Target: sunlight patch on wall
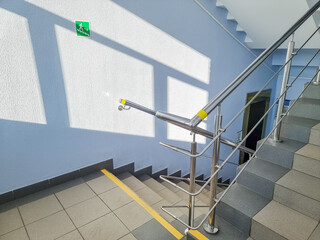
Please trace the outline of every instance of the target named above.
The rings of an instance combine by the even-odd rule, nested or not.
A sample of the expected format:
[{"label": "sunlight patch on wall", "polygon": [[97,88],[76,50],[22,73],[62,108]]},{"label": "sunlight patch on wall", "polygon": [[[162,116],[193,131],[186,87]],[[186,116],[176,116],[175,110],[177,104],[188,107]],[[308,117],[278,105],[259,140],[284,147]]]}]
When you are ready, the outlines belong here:
[{"label": "sunlight patch on wall", "polygon": [[[97,33],[138,52],[167,66],[181,72],[207,84],[209,83],[210,77],[210,66],[211,62],[210,58],[188,46],[188,45],[176,39],[164,31],[158,28],[132,13],[111,1],[100,1],[94,0],[92,1],[78,0],[76,5],[73,1],[56,1],[34,0],[27,0],[31,3],[47,10],[73,22],[77,18],[90,21],[92,34]],[[105,14],[96,14],[98,11]]]},{"label": "sunlight patch on wall", "polygon": [[46,124],[46,119],[38,76],[33,49],[30,37],[30,33],[27,20],[20,16],[12,13],[0,8],[0,57],[0,119],[35,123]]},{"label": "sunlight patch on wall", "polygon": [[118,112],[119,98],[129,99],[152,109],[154,108],[154,91],[153,66],[91,40],[90,38],[78,37],[72,32],[56,25],[56,30],[65,84],[70,122],[70,127],[77,128],[104,131],[143,136],[154,137],[155,133],[155,121],[154,117],[136,110]]},{"label": "sunlight patch on wall", "polygon": [[[185,117],[190,118],[194,116],[208,101],[208,93],[207,91],[186,83],[180,80],[176,79],[172,77],[168,77],[168,112]],[[175,140],[192,142],[192,137],[189,131],[179,127],[169,124],[168,125],[168,131],[167,133],[168,139]],[[205,143],[205,137],[198,136],[196,140],[200,143]],[[206,129],[206,123],[202,122],[199,127]]]}]

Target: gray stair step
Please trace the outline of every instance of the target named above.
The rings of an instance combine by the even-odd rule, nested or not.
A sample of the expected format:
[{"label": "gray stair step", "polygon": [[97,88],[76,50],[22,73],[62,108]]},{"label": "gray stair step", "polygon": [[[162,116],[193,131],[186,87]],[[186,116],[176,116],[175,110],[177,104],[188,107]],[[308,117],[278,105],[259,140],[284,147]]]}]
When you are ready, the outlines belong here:
[{"label": "gray stair step", "polygon": [[320,179],[301,172],[294,170],[289,171],[289,172],[276,182],[274,196],[274,200],[278,202],[317,220],[318,222],[320,219]]},{"label": "gray stair step", "polygon": [[297,101],[289,113],[290,116],[294,116],[301,117],[309,118],[317,120],[320,120],[320,99],[301,98],[297,100]]},{"label": "gray stair step", "polygon": [[[278,180],[290,170],[283,167],[258,158],[254,158],[248,165],[247,167],[238,178],[237,183],[245,186],[251,190],[269,199],[273,199],[274,188],[275,182]],[[239,172],[243,165],[238,167]]]},{"label": "gray stair step", "polygon": [[[281,166],[287,168],[291,169],[292,167],[295,152],[301,148],[305,145],[305,143],[285,138],[281,138],[282,142],[275,142],[270,137],[257,153],[257,157],[264,160]],[[262,142],[264,140],[260,140],[257,144],[259,147]]]},{"label": "gray stair step", "polygon": [[308,239],[316,227],[318,223],[317,221],[294,210],[272,200],[268,205],[263,208],[260,212],[253,217],[251,231],[250,235],[253,239],[262,240],[308,240]]},{"label": "gray stair step", "polygon": [[[249,237],[248,236],[232,225],[219,216],[217,214],[215,220],[215,225],[219,227],[219,232],[213,235],[209,234],[204,231],[203,227],[201,227],[197,230],[201,233],[206,237],[211,240],[245,240]],[[183,232],[187,228],[176,220],[172,224],[178,231]],[[202,215],[195,219],[195,225],[197,225],[201,222],[205,215]],[[189,234],[188,235],[186,239],[189,240],[197,240],[201,238],[196,238]],[[185,222],[189,218],[185,215],[181,217]]]},{"label": "gray stair step", "polygon": [[260,211],[270,200],[252,191],[241,185],[236,183],[231,187],[217,207],[217,214],[230,223],[249,236],[251,225],[251,221],[252,217]]},{"label": "gray stair step", "polygon": [[320,123],[316,125],[311,129],[311,130],[309,142],[312,144],[320,146]]},{"label": "gray stair step", "polygon": [[318,99],[320,99],[320,86],[318,85],[311,84],[305,91],[302,96],[305,98]]},{"label": "gray stair step", "polygon": [[286,116],[283,121],[281,127],[281,131],[280,136],[284,138],[292,139],[298,141],[306,143],[310,142],[309,141],[310,134],[312,127],[319,123],[319,121],[317,120],[301,117],[290,116]]},{"label": "gray stair step", "polygon": [[294,157],[293,168],[294,169],[307,174],[320,178],[320,146],[311,144],[308,144],[303,147],[297,151]]}]

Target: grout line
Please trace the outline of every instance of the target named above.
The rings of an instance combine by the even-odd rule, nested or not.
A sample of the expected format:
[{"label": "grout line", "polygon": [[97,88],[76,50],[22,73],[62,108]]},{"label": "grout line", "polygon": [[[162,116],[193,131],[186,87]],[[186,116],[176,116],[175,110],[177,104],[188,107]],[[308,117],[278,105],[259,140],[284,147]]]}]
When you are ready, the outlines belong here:
[{"label": "grout line", "polygon": [[[69,215],[65,208],[60,201],[56,195],[55,192],[53,194],[56,198],[58,202],[59,202],[63,209],[63,210],[69,218],[73,225],[74,225],[75,229],[71,230],[74,231],[76,228],[78,230],[77,226],[75,224]],[[80,232],[79,232],[81,237],[84,239]],[[60,235],[59,237],[61,237]]]},{"label": "grout line", "polygon": [[105,169],[101,170],[101,172],[105,174],[108,177],[115,183],[126,193],[133,199],[141,206],[156,220],[164,227],[174,236],[178,239],[182,239],[183,235],[179,232],[170,224],[163,218],[154,210],[139,197],[116,177]]},{"label": "grout line", "polygon": [[27,235],[28,239],[30,240],[30,237],[28,232],[24,221],[22,217],[22,215],[18,206],[17,209],[18,211],[23,224],[24,229],[25,228]]},{"label": "grout line", "polygon": [[[114,210],[111,209],[103,200],[100,196],[101,195],[97,194],[94,192],[96,195],[102,202],[110,211],[110,212],[98,218],[98,219],[101,218],[104,216],[105,216],[111,213],[118,219],[129,232],[128,234],[131,233],[130,229],[126,226],[124,222],[118,217],[114,211],[116,211],[118,209],[122,208],[122,207],[127,205],[131,203],[133,201],[131,201],[128,203],[127,203],[120,207]],[[114,189],[118,187],[119,186],[117,186],[113,187],[113,188],[106,191],[102,193],[101,194],[105,193]],[[82,226],[84,226],[96,220],[98,220],[96,219],[95,219],[84,225]],[[94,190],[86,183],[88,182],[85,182],[89,187],[93,192]],[[119,239],[123,237],[125,236],[120,237]]]}]

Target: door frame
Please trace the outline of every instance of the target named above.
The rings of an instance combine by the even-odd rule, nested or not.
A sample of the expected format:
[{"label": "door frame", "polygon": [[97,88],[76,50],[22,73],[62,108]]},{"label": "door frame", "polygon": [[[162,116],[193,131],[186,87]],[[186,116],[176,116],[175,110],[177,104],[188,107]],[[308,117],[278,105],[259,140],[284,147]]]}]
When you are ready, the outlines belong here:
[{"label": "door frame", "polygon": [[[264,113],[268,110],[270,102],[271,94],[271,89],[268,89],[261,92],[254,101],[259,101],[259,100],[263,101],[264,100],[266,101]],[[248,127],[250,110],[250,104],[246,109],[244,113],[242,131],[242,139],[247,135],[248,131]],[[266,127],[268,118],[267,116],[263,122],[263,125],[261,137],[262,139],[265,135]],[[246,100],[246,104],[255,96],[257,92],[250,92],[252,93],[247,93]],[[244,153],[242,152],[241,151],[239,161],[239,165],[243,163],[244,163]],[[244,142],[244,146],[245,144],[247,142]]]}]

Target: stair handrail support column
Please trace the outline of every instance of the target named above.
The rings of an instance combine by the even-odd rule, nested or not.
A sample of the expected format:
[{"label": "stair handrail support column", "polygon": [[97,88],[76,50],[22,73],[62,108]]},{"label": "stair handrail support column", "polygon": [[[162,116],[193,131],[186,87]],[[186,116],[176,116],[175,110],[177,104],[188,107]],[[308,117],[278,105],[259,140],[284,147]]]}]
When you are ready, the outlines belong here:
[{"label": "stair handrail support column", "polygon": [[[189,192],[194,193],[195,191],[195,183],[196,165],[196,157],[190,157],[190,169],[189,188]],[[194,216],[195,200],[195,196],[191,195],[189,197],[189,211],[188,222],[189,226],[194,227]],[[191,154],[196,154],[197,152],[197,143],[195,140],[196,135],[195,133],[191,133],[193,134],[193,140],[191,144]]]},{"label": "stair handrail support column", "polygon": [[[289,85],[288,85],[290,74],[292,60],[289,59],[293,59],[292,58],[294,47],[294,34],[292,34],[292,37],[290,42],[289,40],[287,51],[286,58],[285,62],[287,63],[284,69],[284,70],[281,89],[280,93],[280,97],[282,95],[278,102],[278,106],[275,124],[277,124],[279,120],[280,120],[283,113],[284,106],[286,95],[286,91]],[[281,122],[276,129],[275,128],[273,139],[276,142],[281,142],[280,138]]]},{"label": "stair handrail support column", "polygon": [[[214,144],[213,152],[212,163],[211,175],[213,175],[218,169],[220,150],[220,138],[221,137],[217,138]],[[214,234],[218,232],[219,230],[217,226],[215,226],[215,208],[210,214],[208,217],[208,222],[203,225],[204,229],[207,233]],[[209,209],[211,209],[215,204],[216,194],[218,175],[217,173],[214,178],[211,180],[210,185],[210,196]],[[222,120],[221,109],[221,105],[217,105],[217,113],[215,116],[215,136],[219,134],[219,133],[222,128]]]},{"label": "stair handrail support column", "polygon": [[320,85],[320,65],[317,69],[317,73],[318,71],[316,78],[315,76],[315,81],[312,83],[315,85]]}]

